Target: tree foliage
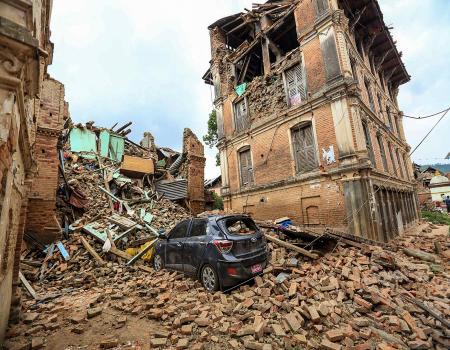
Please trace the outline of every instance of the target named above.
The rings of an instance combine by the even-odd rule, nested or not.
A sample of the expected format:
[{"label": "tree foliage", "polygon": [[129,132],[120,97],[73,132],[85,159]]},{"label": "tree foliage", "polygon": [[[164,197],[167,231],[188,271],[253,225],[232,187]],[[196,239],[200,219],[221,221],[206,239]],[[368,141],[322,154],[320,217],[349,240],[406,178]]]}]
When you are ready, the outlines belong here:
[{"label": "tree foliage", "polygon": [[212,194],[214,201],[214,209],[216,209],[223,210],[224,208],[223,201],[222,197],[218,195],[214,192],[212,192]]},{"label": "tree foliage", "polygon": [[[208,130],[207,129],[207,134],[203,136],[203,140],[205,144],[212,148],[216,146],[218,141],[217,124],[217,118],[216,111],[212,110],[209,116],[207,124]],[[220,164],[220,158],[218,152],[216,155],[216,165],[219,166]]]}]

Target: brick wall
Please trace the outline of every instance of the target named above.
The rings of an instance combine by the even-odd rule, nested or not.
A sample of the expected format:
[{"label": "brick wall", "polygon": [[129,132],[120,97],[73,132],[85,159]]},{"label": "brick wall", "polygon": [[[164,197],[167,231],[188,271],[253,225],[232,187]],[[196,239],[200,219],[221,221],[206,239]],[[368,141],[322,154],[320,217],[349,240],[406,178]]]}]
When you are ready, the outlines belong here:
[{"label": "brick wall", "polygon": [[31,188],[29,198],[26,230],[38,235],[41,240],[47,243],[52,241],[58,237],[58,226],[55,219],[56,207],[56,194],[58,183],[58,171],[59,163],[57,146],[58,138],[62,129],[65,120],[68,116],[68,108],[67,104],[64,100],[64,85],[53,79],[48,77],[43,83],[42,97],[40,103],[40,113],[37,121],[36,138],[34,149],[38,172]]}]

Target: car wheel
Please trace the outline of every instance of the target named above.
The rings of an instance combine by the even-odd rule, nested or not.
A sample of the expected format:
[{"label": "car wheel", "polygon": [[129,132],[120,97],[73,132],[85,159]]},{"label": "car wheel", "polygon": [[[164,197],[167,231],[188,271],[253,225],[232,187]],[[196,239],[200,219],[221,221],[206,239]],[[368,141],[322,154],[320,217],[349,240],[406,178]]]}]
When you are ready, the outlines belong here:
[{"label": "car wheel", "polygon": [[164,266],[163,261],[161,255],[157,254],[154,258],[154,267],[155,271],[160,271],[162,270]]},{"label": "car wheel", "polygon": [[201,280],[202,284],[206,290],[210,292],[217,291],[219,288],[219,283],[217,274],[213,267],[209,265],[205,265],[202,270],[201,275]]}]

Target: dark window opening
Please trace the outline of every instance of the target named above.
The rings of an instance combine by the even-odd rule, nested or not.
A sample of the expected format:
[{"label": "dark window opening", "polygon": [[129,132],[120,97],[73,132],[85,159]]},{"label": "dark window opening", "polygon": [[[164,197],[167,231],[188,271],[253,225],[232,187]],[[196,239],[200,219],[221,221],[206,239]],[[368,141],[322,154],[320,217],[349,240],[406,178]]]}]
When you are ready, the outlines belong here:
[{"label": "dark window opening", "polygon": [[383,114],[383,110],[382,101],[381,94],[378,93],[377,96],[379,110],[381,117]]},{"label": "dark window opening", "polygon": [[393,130],[393,126],[392,117],[391,113],[390,108],[389,106],[386,107],[387,117],[388,115],[389,128],[390,128],[392,132]]},{"label": "dark window opening", "polygon": [[396,153],[397,157],[398,167],[400,172],[400,176],[403,178],[404,178],[404,174],[402,166],[401,161],[400,153],[398,149],[396,149]]},{"label": "dark window opening", "polygon": [[[275,49],[273,45],[269,45],[269,51],[276,51],[277,49],[281,50],[280,54],[283,55],[299,47],[299,44],[297,36],[296,24],[295,19],[294,12],[292,12],[284,18],[283,22],[279,25],[275,25],[274,28],[267,33],[267,36],[276,47]],[[278,52],[272,52],[276,55]]]},{"label": "dark window opening", "polygon": [[297,127],[292,130],[292,138],[295,164],[296,172],[300,173],[313,170],[318,167],[318,163],[316,153],[315,140],[314,138],[312,124],[308,122],[308,124]]},{"label": "dark window opening", "polygon": [[350,58],[350,62],[352,73],[354,80],[358,83],[359,81],[357,71],[356,64],[356,60],[354,58]]},{"label": "dark window opening", "polygon": [[261,45],[256,45],[252,50],[235,64],[236,81],[238,85],[244,82],[249,82],[253,80],[257,76],[263,75],[263,69],[262,50]]}]

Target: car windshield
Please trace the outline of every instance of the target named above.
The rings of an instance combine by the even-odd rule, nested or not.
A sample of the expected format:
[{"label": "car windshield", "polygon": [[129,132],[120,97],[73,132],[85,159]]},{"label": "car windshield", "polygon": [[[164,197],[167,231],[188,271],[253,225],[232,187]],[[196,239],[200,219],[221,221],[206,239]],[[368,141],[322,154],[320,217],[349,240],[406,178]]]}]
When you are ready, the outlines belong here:
[{"label": "car windshield", "polygon": [[229,234],[234,235],[251,235],[257,232],[257,228],[255,224],[252,219],[248,218],[227,218],[223,220],[222,219],[221,224],[222,228]]}]

